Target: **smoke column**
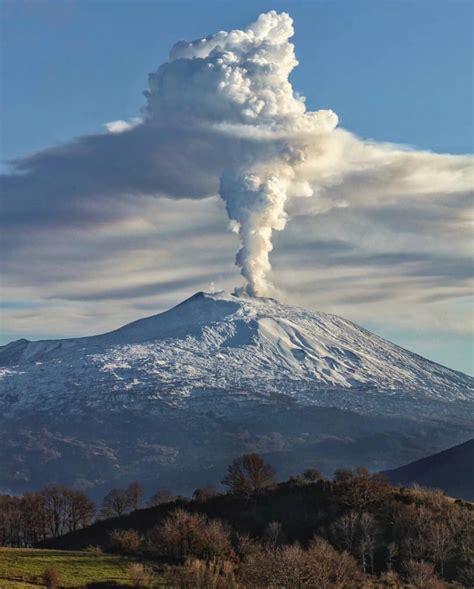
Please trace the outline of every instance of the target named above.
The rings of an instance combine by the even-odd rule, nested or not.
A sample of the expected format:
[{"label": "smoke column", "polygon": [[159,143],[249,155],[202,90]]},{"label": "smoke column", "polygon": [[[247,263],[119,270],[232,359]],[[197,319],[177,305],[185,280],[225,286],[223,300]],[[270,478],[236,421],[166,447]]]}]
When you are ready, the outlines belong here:
[{"label": "smoke column", "polygon": [[285,206],[288,197],[312,195],[313,191],[308,182],[300,178],[299,169],[305,161],[308,141],[332,132],[337,124],[337,116],[331,111],[306,112],[303,98],[294,95],[288,76],[297,63],[290,39],[294,33],[291,17],[272,11],[262,15],[244,30],[221,32],[191,43],[179,42],[172,49],[169,62],[161,66],[156,73],[150,75],[147,112],[148,118],[159,120],[165,115],[173,118],[175,124],[207,128],[248,141],[247,150],[237,150],[230,168],[221,176],[219,193],[226,205],[231,230],[238,234],[241,244],[235,260],[247,282],[246,290],[249,295],[266,295],[272,290],[268,278],[271,268],[269,257],[272,247],[272,232],[284,230],[287,218]]},{"label": "smoke column", "polygon": [[[471,250],[470,202],[472,198],[473,156],[438,154],[385,143],[363,140],[337,126],[337,116],[330,110],[306,111],[304,99],[292,90],[288,77],[297,64],[291,39],[294,30],[290,16],[269,11],[243,30],[221,32],[193,42],[178,42],[172,49],[168,61],[150,75],[145,107],[138,118],[108,123],[106,132],[86,136],[19,158],[11,163],[12,171],[0,176],[0,232],[9,242],[1,251],[23,252],[20,236],[29,244],[34,233],[39,242],[63,231],[80,227],[96,227],[98,232],[135,218],[139,228],[168,206],[163,199],[177,200],[176,211],[184,226],[192,225],[189,200],[209,199],[225,205],[230,227],[241,243],[235,260],[246,282],[244,290],[251,295],[267,295],[272,293],[270,256],[274,231],[284,230],[288,215],[304,219],[334,211],[320,222],[334,218],[334,227],[318,225],[325,239],[345,233],[344,222],[355,227],[358,218],[370,219],[369,228],[380,222],[386,230],[407,225],[404,212],[410,209],[419,220],[412,219],[422,260],[438,248],[451,248],[451,234],[464,246],[455,252]],[[435,234],[440,226],[450,237],[443,242]],[[310,242],[314,235],[301,235],[301,243]],[[210,242],[203,239],[201,247],[213,247]],[[316,225],[302,223],[308,232]],[[398,209],[400,224],[393,223]],[[350,208],[337,214],[335,208]]]}]

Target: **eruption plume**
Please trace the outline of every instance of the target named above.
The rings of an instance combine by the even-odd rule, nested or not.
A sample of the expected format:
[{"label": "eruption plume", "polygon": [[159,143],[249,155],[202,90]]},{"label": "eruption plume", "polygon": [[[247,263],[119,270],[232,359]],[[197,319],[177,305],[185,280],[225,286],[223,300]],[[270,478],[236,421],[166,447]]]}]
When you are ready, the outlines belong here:
[{"label": "eruption plume", "polygon": [[246,291],[251,295],[266,295],[271,288],[268,278],[271,268],[269,257],[272,247],[272,231],[284,229],[286,222],[285,203],[290,196],[308,196],[314,193],[308,182],[300,179],[299,168],[305,159],[308,139],[331,133],[337,124],[337,116],[331,111],[306,112],[304,99],[294,94],[287,77],[297,64],[293,46],[289,41],[293,34],[292,19],[286,14],[272,11],[262,15],[246,29],[219,33],[191,43],[179,42],[170,53],[171,60],[150,76],[150,91],[148,95],[148,117],[159,119],[165,114],[195,127],[203,126],[247,140],[247,150],[237,150],[232,159],[232,166],[221,176],[219,194],[225,202],[231,229],[238,234],[241,243],[236,262],[247,282]]},{"label": "eruption plume", "polygon": [[[218,33],[192,42],[178,42],[171,50],[169,60],[150,75],[145,107],[140,117],[108,123],[104,131],[36,152],[11,162],[11,170],[0,177],[0,229],[3,258],[10,256],[8,266],[13,284],[31,281],[30,258],[40,259],[48,270],[41,273],[49,292],[51,276],[57,281],[58,289],[77,294],[71,282],[58,273],[54,255],[57,236],[62,236],[76,261],[78,247],[86,247],[85,228],[99,241],[93,256],[116,254],[114,231],[122,235],[123,226],[135,236],[151,234],[158,244],[150,249],[152,258],[170,244],[181,262],[193,236],[209,275],[230,274],[226,254],[216,250],[228,241],[217,235],[218,204],[225,204],[230,228],[241,242],[235,261],[246,281],[244,288],[251,296],[271,294],[270,261],[273,231],[282,231],[290,216],[300,230],[295,242],[315,254],[311,240],[349,241],[358,255],[374,250],[386,254],[386,235],[393,235],[387,251],[401,250],[396,266],[412,276],[414,249],[426,275],[438,277],[442,289],[456,277],[464,290],[464,268],[472,265],[457,259],[471,252],[470,207],[472,196],[473,156],[440,154],[361,139],[337,126],[338,118],[331,110],[306,111],[304,98],[294,92],[288,77],[297,64],[291,39],[293,32],[292,20],[287,14],[270,11],[244,29]],[[169,275],[177,274],[172,255],[151,266],[157,284],[170,279],[163,269],[169,263]],[[186,261],[179,265],[187,284],[196,284],[203,276]],[[210,221],[199,225],[196,201],[206,199],[201,208]],[[165,222],[167,213],[176,225],[172,241]],[[357,261],[352,255],[336,259],[349,267]],[[374,264],[382,258],[367,255],[363,264]],[[408,247],[405,237],[411,226],[413,243]],[[440,263],[445,269],[446,280],[441,279]],[[326,259],[315,265],[321,273]],[[373,237],[378,226],[383,238]],[[145,283],[151,281],[147,265]],[[436,257],[436,265],[430,265],[431,256]],[[125,240],[124,253],[131,246]],[[115,279],[122,282],[122,272]]]}]

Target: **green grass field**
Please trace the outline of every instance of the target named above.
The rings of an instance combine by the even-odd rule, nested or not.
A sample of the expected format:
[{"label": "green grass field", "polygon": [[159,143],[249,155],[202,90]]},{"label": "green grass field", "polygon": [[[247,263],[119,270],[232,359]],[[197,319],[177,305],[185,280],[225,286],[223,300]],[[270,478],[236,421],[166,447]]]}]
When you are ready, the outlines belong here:
[{"label": "green grass field", "polygon": [[0,548],[0,589],[30,589],[34,587],[44,587],[41,581],[42,575],[46,568],[55,568],[60,573],[60,587],[80,587],[92,582],[112,582],[131,585],[128,569],[132,563],[137,562],[136,559],[115,555],[90,552],[78,552],[51,550]]}]

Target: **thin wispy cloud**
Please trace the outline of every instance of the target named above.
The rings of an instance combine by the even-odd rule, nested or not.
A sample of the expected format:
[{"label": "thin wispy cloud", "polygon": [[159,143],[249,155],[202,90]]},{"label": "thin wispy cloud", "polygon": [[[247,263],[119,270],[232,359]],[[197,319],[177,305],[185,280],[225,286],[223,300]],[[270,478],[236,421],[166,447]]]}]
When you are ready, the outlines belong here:
[{"label": "thin wispy cloud", "polygon": [[[57,324],[46,329],[64,333],[82,332],[81,311],[97,317],[103,329],[136,317],[136,310],[155,304],[158,310],[199,288],[242,286],[253,294],[274,294],[306,306],[339,312],[357,320],[386,315],[405,321],[408,301],[418,324],[430,325],[434,305],[457,305],[449,309],[446,329],[467,330],[466,309],[458,304],[471,290],[473,157],[432,153],[396,145],[366,141],[337,126],[337,115],[329,110],[310,112],[287,78],[297,64],[291,42],[292,22],[288,15],[270,12],[242,31],[222,32],[191,43],[180,42],[171,50],[170,59],[151,75],[145,106],[134,120],[107,122],[103,131],[12,161],[10,171],[2,176],[1,224],[5,299],[23,299],[57,308]],[[5,316],[6,332],[42,333],[48,323],[42,312],[28,313],[23,309],[10,309]],[[238,270],[233,265],[236,249]]]}]

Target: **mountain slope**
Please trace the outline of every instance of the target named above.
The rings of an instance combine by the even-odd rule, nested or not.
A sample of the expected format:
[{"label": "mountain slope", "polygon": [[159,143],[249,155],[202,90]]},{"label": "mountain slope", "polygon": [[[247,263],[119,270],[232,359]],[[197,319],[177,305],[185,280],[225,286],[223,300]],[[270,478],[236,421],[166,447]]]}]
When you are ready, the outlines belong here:
[{"label": "mountain slope", "polygon": [[32,342],[21,340],[0,348],[3,399],[12,400],[10,408],[51,401],[56,405],[59,396],[74,405],[86,387],[101,393],[101,404],[112,393],[124,402],[160,401],[177,405],[204,389],[241,390],[247,395],[282,393],[306,403],[329,404],[346,408],[392,412],[394,399],[402,402],[418,402],[422,411],[439,409],[433,402],[473,401],[474,397],[473,379],[433,363],[390,343],[339,317],[322,313],[312,313],[267,299],[198,293],[183,303],[164,313],[134,322],[115,331],[98,336],[73,339]]},{"label": "mountain slope", "polygon": [[231,458],[247,450],[264,453],[290,475],[293,468],[317,464],[328,473],[338,467],[362,464],[381,470],[422,456],[473,436],[471,418],[474,396],[474,379],[431,362],[378,337],[340,317],[298,309],[270,299],[235,296],[222,293],[199,293],[164,313],[137,321],[103,335],[71,339],[32,342],[22,339],[0,348],[0,488],[23,490],[52,481],[97,488],[111,481],[147,477],[185,492],[199,483],[213,482]]},{"label": "mountain slope", "polygon": [[455,446],[443,451],[387,472],[386,473],[392,483],[398,485],[409,485],[416,483],[423,486],[442,489],[448,495],[474,502],[474,438],[464,443]]}]

